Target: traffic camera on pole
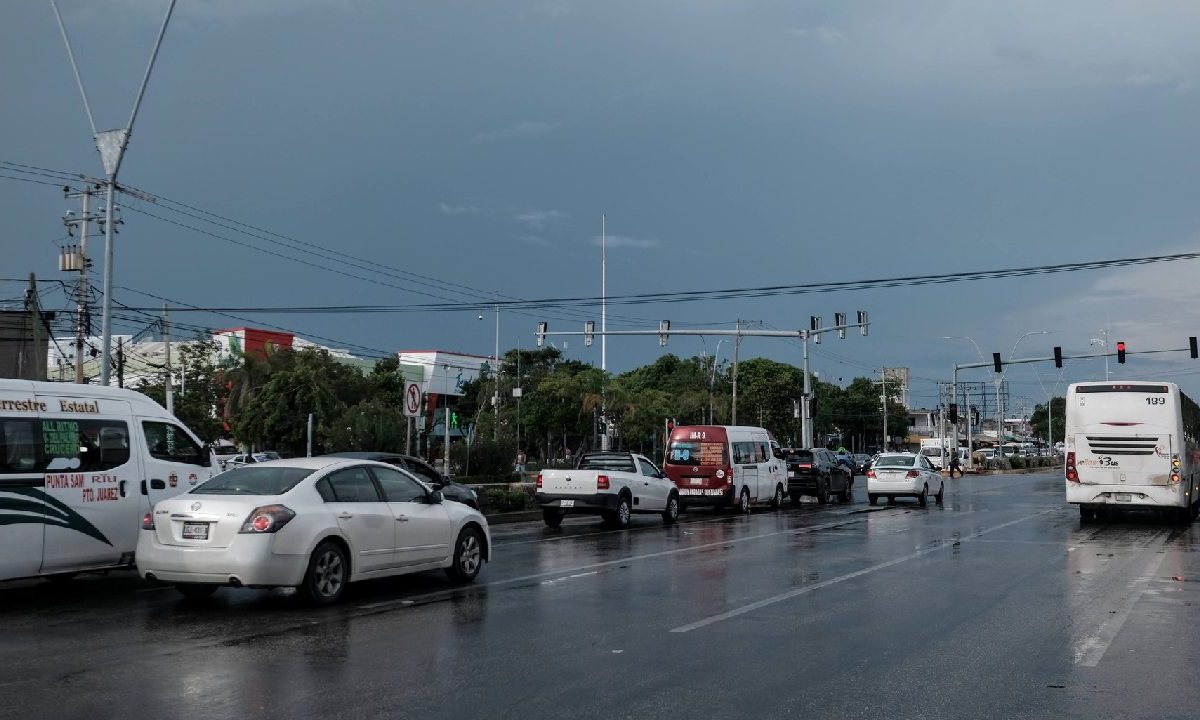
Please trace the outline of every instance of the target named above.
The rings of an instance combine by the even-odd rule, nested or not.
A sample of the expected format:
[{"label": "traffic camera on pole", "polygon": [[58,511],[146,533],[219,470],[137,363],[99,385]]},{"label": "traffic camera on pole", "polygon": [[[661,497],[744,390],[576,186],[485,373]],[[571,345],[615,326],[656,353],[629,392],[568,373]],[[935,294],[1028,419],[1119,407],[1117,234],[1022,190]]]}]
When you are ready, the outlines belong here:
[{"label": "traffic camera on pole", "polygon": [[1126,345],[1124,341],[1118,341],[1116,346],[1117,352],[1117,360],[1119,364],[1124,364],[1126,359]]},{"label": "traffic camera on pole", "polygon": [[543,347],[548,326],[548,322],[540,322],[537,324],[536,343],[537,347]]}]

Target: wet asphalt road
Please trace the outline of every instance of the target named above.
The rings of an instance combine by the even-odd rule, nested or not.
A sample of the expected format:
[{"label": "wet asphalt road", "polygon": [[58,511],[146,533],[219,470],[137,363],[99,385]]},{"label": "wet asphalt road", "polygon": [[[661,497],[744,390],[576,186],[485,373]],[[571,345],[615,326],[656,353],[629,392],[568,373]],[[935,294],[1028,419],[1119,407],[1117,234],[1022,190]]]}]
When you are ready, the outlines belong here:
[{"label": "wet asphalt road", "polygon": [[695,511],[670,528],[655,517],[639,517],[630,531],[607,531],[591,518],[569,519],[560,532],[533,523],[495,527],[496,557],[473,586],[453,589],[439,572],[361,584],[336,608],[310,609],[285,592],[224,589],[200,603],[123,573],[55,585],[39,581],[0,586],[0,718],[92,717],[221,719],[251,716],[311,718],[1005,718],[1198,718],[1200,622],[1200,524],[1184,528],[1150,516],[1132,516],[1080,527],[1077,511],[1064,504],[1060,474],[972,478],[948,481],[945,505],[868,507],[860,481],[854,505],[811,505],[744,516]]}]

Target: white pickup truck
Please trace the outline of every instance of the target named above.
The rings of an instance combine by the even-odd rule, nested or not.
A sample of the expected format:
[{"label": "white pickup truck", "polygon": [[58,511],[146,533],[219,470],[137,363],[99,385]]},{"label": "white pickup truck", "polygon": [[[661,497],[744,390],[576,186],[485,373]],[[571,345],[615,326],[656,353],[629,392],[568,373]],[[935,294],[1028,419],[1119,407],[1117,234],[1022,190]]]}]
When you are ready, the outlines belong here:
[{"label": "white pickup truck", "polygon": [[545,523],[550,527],[558,528],[567,513],[598,514],[608,523],[618,527],[627,527],[634,513],[652,513],[661,515],[665,524],[674,523],[678,518],[680,507],[678,492],[673,482],[646,457],[628,452],[597,452],[584,454],[573,470],[543,470],[536,478],[536,501],[542,510]]}]

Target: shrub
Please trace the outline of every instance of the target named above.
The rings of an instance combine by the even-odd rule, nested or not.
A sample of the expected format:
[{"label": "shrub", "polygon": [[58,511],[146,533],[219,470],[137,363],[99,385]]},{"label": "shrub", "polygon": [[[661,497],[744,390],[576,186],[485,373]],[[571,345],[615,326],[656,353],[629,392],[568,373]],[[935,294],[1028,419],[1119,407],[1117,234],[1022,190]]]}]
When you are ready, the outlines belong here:
[{"label": "shrub", "polygon": [[530,504],[530,496],[525,490],[517,489],[497,488],[493,487],[486,490],[485,495],[485,510],[489,512],[505,512],[525,510]]}]

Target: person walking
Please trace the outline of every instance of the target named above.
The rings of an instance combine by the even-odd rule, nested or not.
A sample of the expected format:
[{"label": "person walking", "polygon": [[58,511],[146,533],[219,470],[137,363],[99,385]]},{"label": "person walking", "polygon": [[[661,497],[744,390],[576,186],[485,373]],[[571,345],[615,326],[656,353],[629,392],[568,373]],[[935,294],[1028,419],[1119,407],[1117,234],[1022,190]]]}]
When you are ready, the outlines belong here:
[{"label": "person walking", "polygon": [[955,471],[959,472],[959,477],[963,477],[964,474],[961,467],[957,450],[952,450],[953,454],[950,460],[950,478],[953,479]]}]

